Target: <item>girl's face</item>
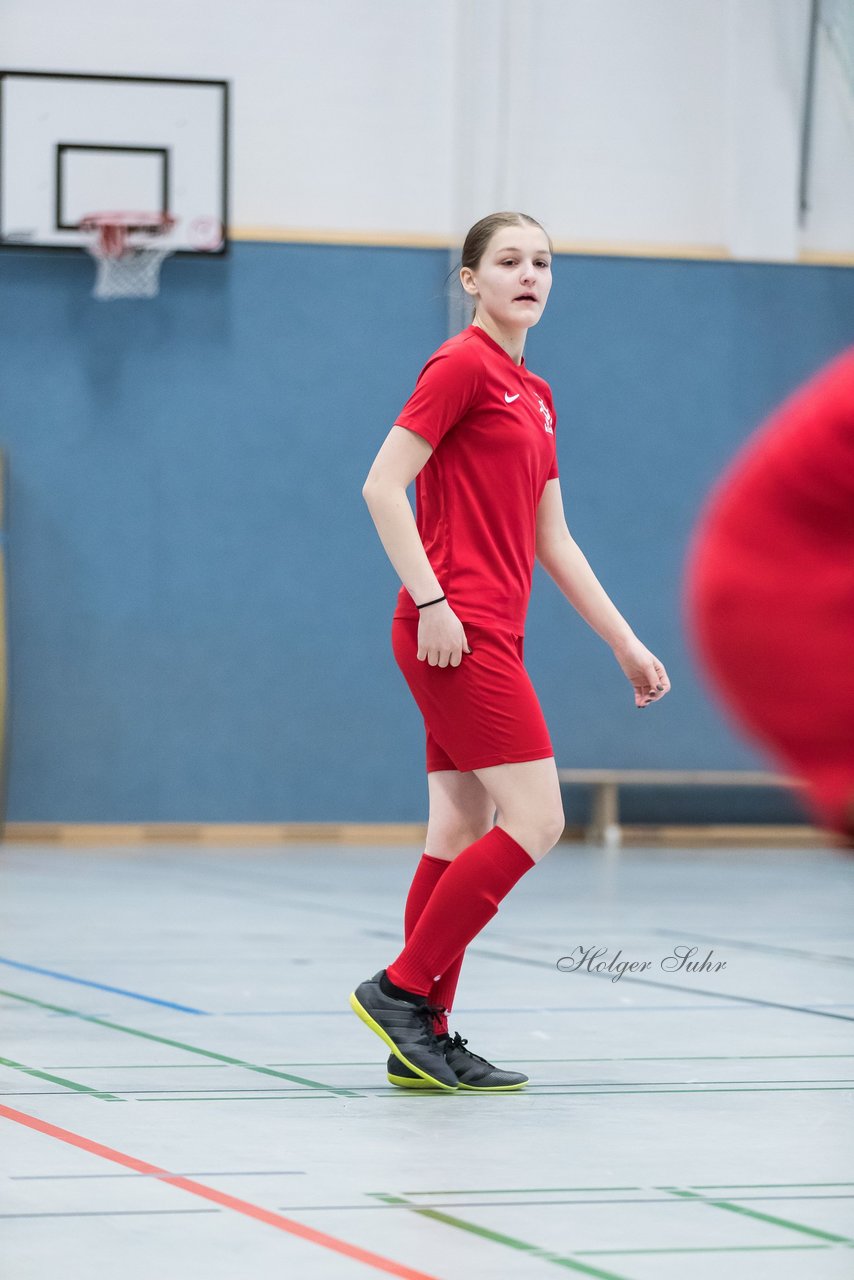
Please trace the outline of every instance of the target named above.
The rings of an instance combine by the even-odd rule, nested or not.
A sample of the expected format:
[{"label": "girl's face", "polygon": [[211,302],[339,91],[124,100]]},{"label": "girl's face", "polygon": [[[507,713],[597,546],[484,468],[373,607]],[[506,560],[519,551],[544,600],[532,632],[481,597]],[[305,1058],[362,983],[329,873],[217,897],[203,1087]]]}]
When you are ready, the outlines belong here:
[{"label": "girl's face", "polygon": [[461,269],[460,278],[465,291],[477,299],[477,309],[480,316],[486,314],[502,329],[526,330],[538,322],[543,312],[551,287],[551,255],[545,233],[538,227],[526,224],[501,227],[492,236],[477,267]]}]

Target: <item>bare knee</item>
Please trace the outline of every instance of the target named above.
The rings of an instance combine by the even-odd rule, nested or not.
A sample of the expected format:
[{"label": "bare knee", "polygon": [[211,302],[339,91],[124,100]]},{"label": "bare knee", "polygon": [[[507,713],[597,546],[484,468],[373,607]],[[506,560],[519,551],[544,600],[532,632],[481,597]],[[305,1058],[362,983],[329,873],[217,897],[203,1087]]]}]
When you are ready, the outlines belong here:
[{"label": "bare knee", "polygon": [[535,862],[541,860],[559,841],[565,828],[565,818],[562,810],[545,814],[524,814],[503,816],[499,811],[498,823],[530,856]]},{"label": "bare knee", "polygon": [[498,811],[498,825],[522,846],[536,862],[554,847],[561,837],[565,824],[561,792],[554,757],[544,759],[506,764],[475,771],[495,803]]},{"label": "bare knee", "polygon": [[430,800],[426,852],[432,856],[451,859],[487,833],[493,825],[496,805],[475,774],[453,771],[438,771],[427,774]]},{"label": "bare knee", "polygon": [[432,856],[451,859],[470,845],[485,836],[493,825],[492,819],[485,817],[478,822],[456,823],[451,821],[431,819],[428,823],[427,837],[425,851]]}]

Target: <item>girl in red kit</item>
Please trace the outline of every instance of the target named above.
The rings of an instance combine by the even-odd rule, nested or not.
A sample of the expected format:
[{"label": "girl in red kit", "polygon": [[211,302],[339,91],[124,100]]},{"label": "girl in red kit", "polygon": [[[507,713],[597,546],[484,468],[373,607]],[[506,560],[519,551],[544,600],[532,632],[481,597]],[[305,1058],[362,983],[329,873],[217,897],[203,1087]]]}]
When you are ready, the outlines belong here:
[{"label": "girl in red kit", "polygon": [[[393,653],[425,720],[429,807],[426,847],[409,890],[404,914],[405,946],[399,957],[350,995],[352,1009],[389,1047],[388,1078],[400,1087],[505,1091],[524,1087],[526,1075],[500,1070],[466,1048],[467,1041],[448,1033],[447,1023],[466,947],[496,913],[499,902],[561,837],[564,816],[554,755],[545,719],[523,663],[523,638],[535,557],[577,610],[609,645],[643,708],[670,690],[665,668],[637,638],[603,590],[565,524],[555,447],[556,416],[549,385],[527,368],[522,354],[528,329],[540,320],[551,288],[552,242],[535,219],[520,213],[496,213],[479,221],[468,233],[462,253],[460,283],[476,304],[472,324],[433,353],[371,467],[363,493],[383,545],[403,584],[392,624]],[[405,491],[416,481],[416,519]]]}]

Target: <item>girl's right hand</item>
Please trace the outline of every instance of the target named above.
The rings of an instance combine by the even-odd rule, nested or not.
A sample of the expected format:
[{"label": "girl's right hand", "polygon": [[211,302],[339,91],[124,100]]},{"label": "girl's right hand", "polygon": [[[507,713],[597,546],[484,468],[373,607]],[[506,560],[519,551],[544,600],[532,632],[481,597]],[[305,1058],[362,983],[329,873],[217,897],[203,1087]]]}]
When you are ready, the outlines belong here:
[{"label": "girl's right hand", "polygon": [[462,623],[446,600],[422,610],[419,617],[417,657],[419,661],[427,660],[429,665],[443,667],[460,665],[463,653],[471,653]]}]

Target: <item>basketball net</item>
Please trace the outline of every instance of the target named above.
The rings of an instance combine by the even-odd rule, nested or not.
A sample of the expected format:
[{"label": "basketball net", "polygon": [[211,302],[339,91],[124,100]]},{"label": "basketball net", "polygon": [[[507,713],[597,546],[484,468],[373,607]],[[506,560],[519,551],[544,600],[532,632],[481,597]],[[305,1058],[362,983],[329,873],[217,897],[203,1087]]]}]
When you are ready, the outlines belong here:
[{"label": "basketball net", "polygon": [[159,239],[175,226],[176,219],[168,214],[156,214],[113,212],[87,215],[79,222],[79,229],[91,235],[86,247],[96,262],[96,277],[92,296],[102,301],[123,298],[152,298],[158,295],[161,263],[175,250],[162,244]]}]

